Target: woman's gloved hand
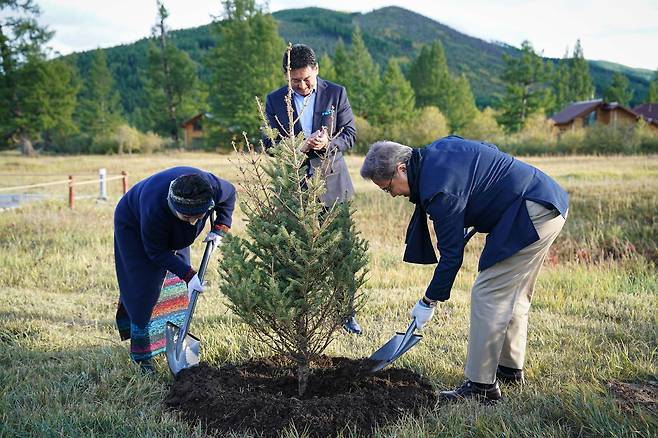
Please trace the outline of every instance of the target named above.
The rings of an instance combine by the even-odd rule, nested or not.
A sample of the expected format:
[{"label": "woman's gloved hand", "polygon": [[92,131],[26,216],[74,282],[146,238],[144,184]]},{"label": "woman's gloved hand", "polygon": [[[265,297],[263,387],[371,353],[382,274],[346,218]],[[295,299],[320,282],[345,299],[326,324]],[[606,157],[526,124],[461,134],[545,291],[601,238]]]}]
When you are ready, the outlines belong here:
[{"label": "woman's gloved hand", "polygon": [[215,224],[206,236],[203,241],[205,243],[209,242],[213,242],[213,247],[216,248],[221,242],[224,236],[228,233],[230,229],[228,226],[220,224]]},{"label": "woman's gloved hand", "polygon": [[225,234],[214,231],[210,231],[206,236],[203,241],[205,243],[209,242],[213,242],[213,246],[216,247],[220,244]]}]

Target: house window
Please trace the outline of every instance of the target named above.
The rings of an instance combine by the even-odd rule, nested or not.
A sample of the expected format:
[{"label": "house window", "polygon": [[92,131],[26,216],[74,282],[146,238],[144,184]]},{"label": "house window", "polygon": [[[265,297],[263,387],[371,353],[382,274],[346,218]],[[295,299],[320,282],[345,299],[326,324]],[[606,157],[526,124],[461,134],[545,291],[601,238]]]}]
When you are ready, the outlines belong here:
[{"label": "house window", "polygon": [[596,121],[596,111],[593,111],[591,112],[583,118],[583,126],[589,126],[595,123]]},{"label": "house window", "polygon": [[201,121],[202,120],[198,119],[193,122],[193,131],[198,132],[202,131]]}]

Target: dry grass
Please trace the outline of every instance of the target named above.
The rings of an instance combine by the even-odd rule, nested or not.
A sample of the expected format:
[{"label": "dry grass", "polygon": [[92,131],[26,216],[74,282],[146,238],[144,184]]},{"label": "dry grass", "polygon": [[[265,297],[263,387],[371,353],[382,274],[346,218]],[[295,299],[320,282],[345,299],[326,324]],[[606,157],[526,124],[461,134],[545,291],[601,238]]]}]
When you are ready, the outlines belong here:
[{"label": "dry grass", "polygon": [[[505,387],[506,402],[490,408],[471,403],[438,406],[422,418],[407,419],[380,434],[388,436],[634,436],[655,436],[658,425],[656,413],[639,407],[632,412],[619,410],[606,388],[609,381],[643,381],[656,379],[658,284],[655,266],[658,236],[658,156],[642,157],[591,157],[535,158],[527,160],[556,178],[571,194],[571,215],[539,280],[530,322],[527,371],[529,383],[521,389]],[[127,345],[119,342],[113,324],[117,293],[113,267],[112,212],[120,192],[120,181],[110,183],[110,201],[80,200],[72,211],[66,207],[66,186],[48,188],[54,198],[0,213],[0,436],[202,436],[201,426],[190,427],[165,410],[162,401],[171,378],[163,360],[157,362],[157,375],[144,378],[128,360]],[[423,292],[433,268],[401,263],[404,233],[413,206],[403,199],[392,199],[357,176],[361,157],[347,157],[357,192],[354,204],[360,229],[369,242],[371,259],[366,306],[358,317],[366,333],[360,337],[340,335],[328,353],[353,357],[367,356],[407,323],[407,311]],[[44,157],[28,159],[12,155],[0,155],[0,187],[67,178],[68,174],[93,177],[102,166],[112,175],[127,169],[132,183],[163,168],[182,164],[202,167],[232,181],[239,175],[226,155],[188,154],[98,157]],[[427,375],[440,390],[461,380],[468,332],[469,293],[483,239],[478,236],[470,244],[450,302],[441,305],[433,322],[425,329],[425,340],[396,363]],[[227,309],[223,298],[212,285],[200,300],[192,331],[203,339],[203,359],[218,364],[269,354]],[[233,231],[241,233],[245,226],[238,211]],[[200,259],[202,244],[193,247],[193,260]],[[93,195],[98,188],[91,184],[79,193]],[[216,272],[210,268],[208,279],[216,281]]]}]

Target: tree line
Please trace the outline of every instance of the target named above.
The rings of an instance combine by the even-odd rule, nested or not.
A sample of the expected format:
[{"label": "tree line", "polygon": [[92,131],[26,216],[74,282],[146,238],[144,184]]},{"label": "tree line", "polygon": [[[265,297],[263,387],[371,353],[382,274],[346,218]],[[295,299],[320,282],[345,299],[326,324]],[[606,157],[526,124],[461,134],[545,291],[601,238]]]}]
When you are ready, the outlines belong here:
[{"label": "tree line", "polygon": [[[34,0],[0,0],[0,6],[5,18],[0,21],[0,138],[0,148],[20,147],[24,154],[33,154],[36,143],[43,150],[57,152],[94,153],[149,151],[166,146],[182,148],[181,122],[203,112],[206,135],[201,145],[213,149],[231,149],[231,143],[247,132],[256,141],[260,122],[254,96],[264,99],[265,95],[285,83],[280,62],[286,44],[279,35],[276,20],[253,0],[223,0],[223,12],[211,25],[211,35],[218,42],[209,50],[200,66],[171,41],[167,24],[169,13],[162,1],[157,1],[157,19],[151,30],[146,56],[148,65],[142,76],[146,99],[130,118],[139,119],[140,131],[128,123],[103,50],[95,50],[85,73],[85,82],[74,61],[61,58],[50,60],[47,44],[54,34],[37,22],[41,11]],[[411,63],[391,56],[383,69],[373,60],[359,28],[355,26],[348,46],[340,39],[332,55],[324,54],[319,61],[321,77],[345,86],[356,118],[360,148],[379,138],[388,138],[415,146],[425,144],[450,132],[473,138],[496,138],[521,132],[539,115],[550,115],[572,102],[594,98],[594,88],[581,43],[577,41],[572,53],[554,61],[544,59],[528,41],[523,42],[519,56],[504,55],[505,68],[501,79],[505,85],[505,93],[492,108],[478,109],[467,76],[451,74],[441,40],[425,46]],[[603,97],[627,106],[633,96],[627,77],[617,72]],[[658,70],[649,87],[647,102],[658,102]]]}]

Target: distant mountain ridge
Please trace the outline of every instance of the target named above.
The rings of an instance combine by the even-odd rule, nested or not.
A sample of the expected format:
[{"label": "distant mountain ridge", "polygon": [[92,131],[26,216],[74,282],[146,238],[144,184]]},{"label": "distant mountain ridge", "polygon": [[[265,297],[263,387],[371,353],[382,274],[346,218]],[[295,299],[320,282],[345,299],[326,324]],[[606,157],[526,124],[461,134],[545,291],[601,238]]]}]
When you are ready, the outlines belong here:
[{"label": "distant mountain ridge", "polygon": [[[478,105],[482,107],[494,105],[504,91],[504,86],[500,78],[504,68],[503,53],[518,57],[520,50],[504,43],[490,42],[461,33],[430,18],[397,6],[389,6],[366,13],[349,13],[314,7],[284,10],[272,13],[279,24],[279,33],[285,41],[303,42],[315,48],[319,56],[326,52],[332,55],[339,38],[349,45],[353,29],[357,24],[361,28],[364,40],[375,61],[383,68],[389,56],[398,58],[404,70],[418,54],[422,46],[440,39],[444,47],[449,68],[456,74],[464,73],[468,77]],[[105,49],[125,111],[131,115],[145,104],[142,74],[146,67],[147,38],[134,43]],[[597,95],[601,95],[610,82],[615,71],[620,71],[628,77],[631,87],[635,90],[632,104],[639,103],[646,95],[652,71],[632,68],[604,61],[589,61],[591,74],[595,85]],[[208,50],[215,45],[215,36],[210,32],[211,24],[198,27],[171,31],[170,36],[172,41],[199,63],[201,78],[208,78],[203,65],[203,59]],[[90,51],[71,55],[76,61],[84,80],[91,58]]]}]

